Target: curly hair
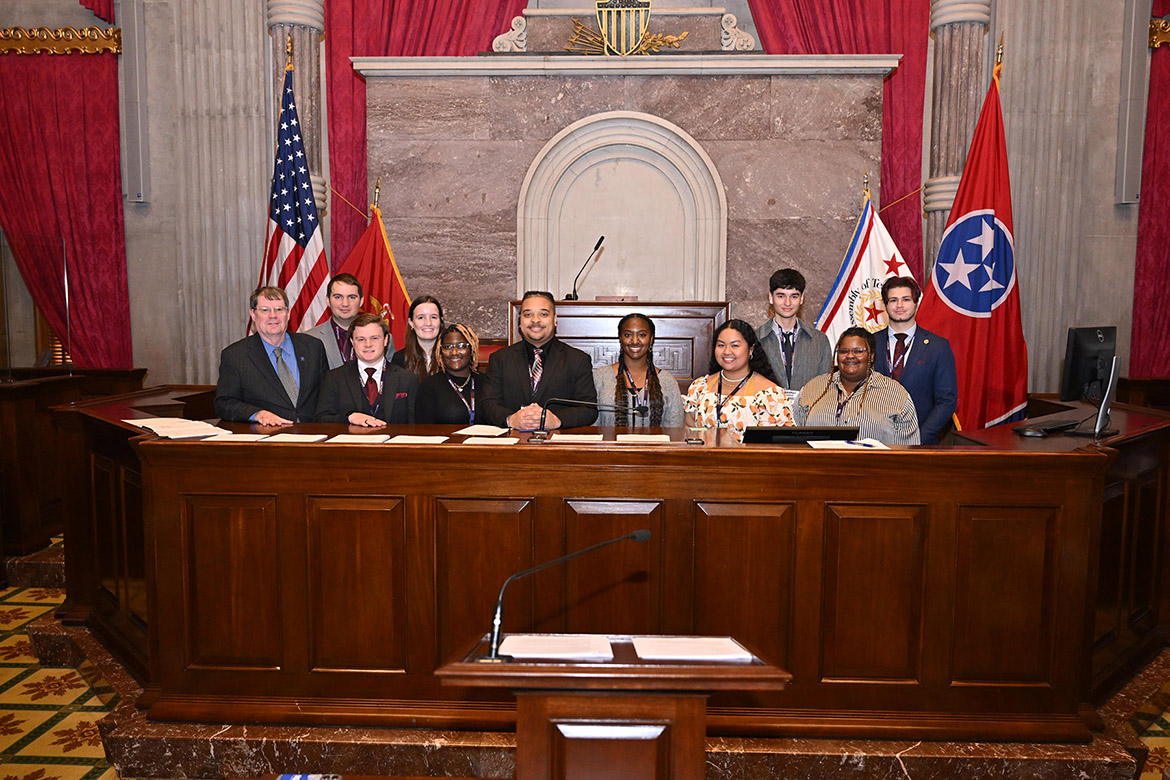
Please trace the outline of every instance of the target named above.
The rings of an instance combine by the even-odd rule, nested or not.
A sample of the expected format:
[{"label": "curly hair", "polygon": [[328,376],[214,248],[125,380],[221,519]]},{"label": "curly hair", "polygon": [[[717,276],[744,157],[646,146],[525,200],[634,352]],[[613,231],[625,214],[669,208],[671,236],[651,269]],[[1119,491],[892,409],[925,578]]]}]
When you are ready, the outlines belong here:
[{"label": "curly hair", "polygon": [[[864,327],[854,326],[847,329],[841,333],[835,346],[835,352],[840,349],[841,343],[848,337],[856,337],[861,338],[866,342],[870,355],[870,363],[866,376],[862,381],[865,386],[858,409],[859,414],[864,405],[870,384],[869,380],[873,372],[873,363],[876,350],[876,343],[874,335]],[[838,369],[830,374],[830,380],[821,394],[808,406],[809,410],[813,409],[822,398],[826,395],[828,390],[832,385],[832,373],[840,374]]]},{"label": "curly hair", "polygon": [[[660,427],[662,423],[664,399],[657,369],[654,365],[652,348],[655,335],[655,325],[648,316],[638,313],[629,313],[619,321],[617,330],[619,337],[629,321],[635,319],[640,319],[646,322],[650,337],[650,343],[647,349],[647,368],[645,384],[649,401],[650,415],[649,425]],[[624,349],[619,349],[618,367],[613,402],[616,407],[627,407],[632,389],[628,383]],[[621,426],[631,424],[630,415],[625,411],[615,411],[615,425]]]},{"label": "curly hair", "polygon": [[731,319],[717,329],[713,337],[708,373],[710,375],[719,372],[721,368],[715,356],[715,346],[718,342],[720,333],[728,329],[733,329],[743,338],[749,349],[749,369],[754,373],[760,374],[775,384],[779,384],[755,332],[751,325],[742,319]]}]

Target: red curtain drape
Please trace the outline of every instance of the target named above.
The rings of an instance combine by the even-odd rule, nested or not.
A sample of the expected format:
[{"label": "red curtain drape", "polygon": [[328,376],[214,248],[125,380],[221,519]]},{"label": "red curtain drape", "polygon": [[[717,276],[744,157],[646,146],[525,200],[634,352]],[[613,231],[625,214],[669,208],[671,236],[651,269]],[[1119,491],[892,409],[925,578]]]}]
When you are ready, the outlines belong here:
[{"label": "red curtain drape", "polygon": [[[489,49],[494,37],[508,30],[511,21],[527,4],[527,0],[326,0],[326,43],[330,184],[345,198],[364,210],[368,199],[366,143],[366,93],[364,80],[352,70],[349,56],[469,56]],[[363,217],[348,206],[335,200],[331,213],[331,255],[334,268],[339,268],[367,225]]]},{"label": "red curtain drape", "polygon": [[108,23],[113,24],[114,20],[114,0],[80,0],[81,4],[90,10],[101,19]]},{"label": "red curtain drape", "polygon": [[[771,54],[903,54],[898,68],[885,80],[883,91],[883,121],[881,173],[881,204],[891,204],[921,187],[922,161],[923,111],[930,0],[749,0],[749,5],[764,51]],[[918,280],[923,278],[923,262],[921,197],[909,197],[881,213],[881,217]]]},{"label": "red curtain drape", "polygon": [[[69,333],[71,355],[78,367],[129,368],[132,358],[120,165],[117,59],[115,55],[6,55],[0,55],[0,225],[6,233],[20,272],[33,299],[63,342]],[[63,274],[68,270],[68,321]]]},{"label": "red curtain drape", "polygon": [[[1136,377],[1170,377],[1170,309],[1166,304],[1170,291],[1170,46],[1164,45],[1152,51],[1139,209],[1132,338],[1129,375]],[[1153,15],[1160,17],[1170,15],[1170,0],[1154,0]]]}]

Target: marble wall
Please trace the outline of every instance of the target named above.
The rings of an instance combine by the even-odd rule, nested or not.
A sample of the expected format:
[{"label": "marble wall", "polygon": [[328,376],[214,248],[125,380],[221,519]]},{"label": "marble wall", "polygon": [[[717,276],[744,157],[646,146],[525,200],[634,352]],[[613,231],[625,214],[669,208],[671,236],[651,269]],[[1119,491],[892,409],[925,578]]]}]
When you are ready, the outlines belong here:
[{"label": "marble wall", "polygon": [[517,293],[516,264],[517,198],[528,168],[549,139],[581,118],[608,111],[637,111],[660,117],[686,131],[711,158],[727,191],[726,297],[734,315],[760,323],[766,316],[767,277],[777,268],[792,264],[810,279],[805,318],[814,318],[837,271],[857,215],[863,171],[868,169],[875,185],[880,163],[881,75],[563,75],[394,77],[367,73],[369,181],[382,180],[381,207],[398,264],[411,294],[433,293],[443,301],[447,319],[470,322],[485,337],[505,337],[507,301]]}]

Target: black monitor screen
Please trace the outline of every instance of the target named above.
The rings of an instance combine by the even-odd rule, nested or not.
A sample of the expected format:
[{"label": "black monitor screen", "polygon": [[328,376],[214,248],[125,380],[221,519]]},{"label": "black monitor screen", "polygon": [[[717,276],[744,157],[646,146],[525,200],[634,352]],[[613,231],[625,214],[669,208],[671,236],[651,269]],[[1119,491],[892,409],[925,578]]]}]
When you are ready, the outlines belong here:
[{"label": "black monitor screen", "polygon": [[1087,400],[1098,400],[1103,396],[1109,379],[1111,363],[1116,351],[1116,326],[1071,328],[1068,332],[1065,361],[1062,376],[1060,400],[1064,401]]},{"label": "black monitor screen", "polygon": [[747,427],[744,432],[743,443],[805,444],[811,441],[825,441],[834,440],[852,441],[858,439],[859,427],[819,427],[783,426],[781,427]]}]

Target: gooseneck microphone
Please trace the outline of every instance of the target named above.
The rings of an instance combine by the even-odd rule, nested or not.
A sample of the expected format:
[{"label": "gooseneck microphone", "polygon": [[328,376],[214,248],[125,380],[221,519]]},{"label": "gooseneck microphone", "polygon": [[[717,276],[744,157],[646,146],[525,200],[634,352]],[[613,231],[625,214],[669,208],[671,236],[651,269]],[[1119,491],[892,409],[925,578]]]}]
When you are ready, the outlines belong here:
[{"label": "gooseneck microphone", "polygon": [[578,280],[586,267],[602,245],[605,239],[603,234],[598,240],[574,279],[573,288],[572,292],[566,295],[564,301],[574,301],[579,300],[577,289]]},{"label": "gooseneck microphone", "polygon": [[630,540],[640,542],[648,541],[651,537],[651,531],[642,529],[627,535],[602,542],[560,557],[531,568],[516,573],[507,578],[501,587],[495,608],[489,645],[489,654],[476,659],[482,662],[499,662],[501,658],[498,653],[499,648],[502,619],[502,605],[505,592],[509,584],[518,579],[537,572],[549,567],[563,563],[582,555],[622,541]]},{"label": "gooseneck microphone", "polygon": [[555,404],[562,405],[585,406],[598,409],[600,411],[631,412],[643,418],[649,413],[649,407],[643,404],[635,406],[612,404],[606,404],[573,399],[553,398],[544,402],[541,407],[541,416],[538,432],[545,432],[546,416],[549,407]]}]

